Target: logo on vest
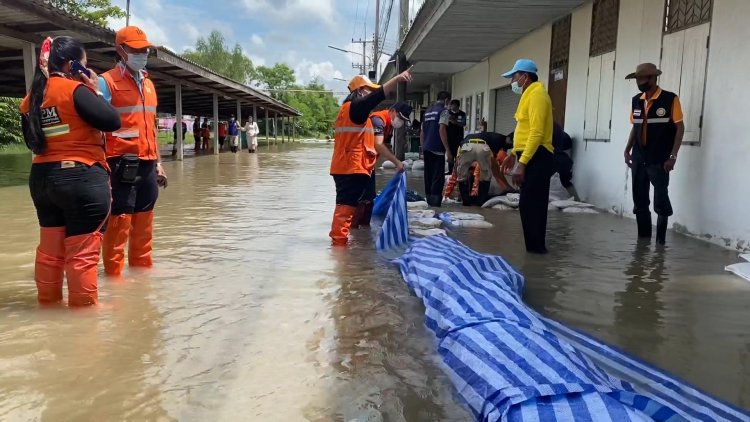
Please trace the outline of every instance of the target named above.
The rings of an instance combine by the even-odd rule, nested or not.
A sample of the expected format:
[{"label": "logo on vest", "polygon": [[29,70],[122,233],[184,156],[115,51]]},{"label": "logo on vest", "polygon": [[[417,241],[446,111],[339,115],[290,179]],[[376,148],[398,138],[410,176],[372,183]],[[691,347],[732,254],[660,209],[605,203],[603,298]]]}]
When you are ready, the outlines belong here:
[{"label": "logo on vest", "polygon": [[658,108],[656,112],[657,116],[662,117],[664,117],[666,114],[666,109],[664,108]]},{"label": "logo on vest", "polygon": [[633,112],[633,116],[636,117],[641,117],[641,110],[639,109],[635,109]]},{"label": "logo on vest", "polygon": [[61,123],[61,119],[59,117],[56,107],[51,107],[47,108],[41,108],[41,122],[43,126],[55,125]]}]

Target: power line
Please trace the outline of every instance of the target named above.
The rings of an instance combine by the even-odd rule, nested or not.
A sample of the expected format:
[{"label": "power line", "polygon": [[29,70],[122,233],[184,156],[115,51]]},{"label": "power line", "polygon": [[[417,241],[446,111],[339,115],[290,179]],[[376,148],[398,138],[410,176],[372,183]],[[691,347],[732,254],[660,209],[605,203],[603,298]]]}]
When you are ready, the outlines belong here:
[{"label": "power line", "polygon": [[360,1],[361,0],[357,0],[353,25],[352,33],[352,37],[353,39],[356,32],[357,21]]}]

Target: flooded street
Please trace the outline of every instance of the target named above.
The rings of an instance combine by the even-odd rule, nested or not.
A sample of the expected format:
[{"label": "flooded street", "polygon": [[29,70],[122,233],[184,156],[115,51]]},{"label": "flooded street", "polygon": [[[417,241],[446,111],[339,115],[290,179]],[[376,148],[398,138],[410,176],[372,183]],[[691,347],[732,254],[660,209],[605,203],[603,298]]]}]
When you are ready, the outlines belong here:
[{"label": "flooded street", "polygon": [[[334,199],[333,179],[327,174],[331,150],[327,144],[262,147],[259,154],[220,154],[164,163],[170,182],[156,209],[155,268],[145,271],[126,270],[121,279],[100,278],[100,308],[84,310],[38,309],[33,278],[34,251],[39,233],[25,178],[29,164],[0,155],[0,232],[0,421],[100,421],[104,420],[205,421],[470,421],[470,416],[455,399],[449,379],[443,374],[430,334],[423,325],[423,306],[407,289],[396,269],[375,255],[370,232],[356,231],[349,251],[331,250],[328,235]],[[490,230],[463,229],[454,236],[478,251],[503,255],[527,275],[526,300],[540,312],[589,333],[666,370],[727,401],[748,409],[750,403],[750,283],[722,271],[726,265],[737,261],[737,253],[669,232],[667,250],[635,242],[635,222],[610,216],[551,213],[548,257],[529,256],[523,251],[519,216],[514,211],[480,210],[496,227]],[[410,189],[422,190],[420,178],[410,179]]]}]

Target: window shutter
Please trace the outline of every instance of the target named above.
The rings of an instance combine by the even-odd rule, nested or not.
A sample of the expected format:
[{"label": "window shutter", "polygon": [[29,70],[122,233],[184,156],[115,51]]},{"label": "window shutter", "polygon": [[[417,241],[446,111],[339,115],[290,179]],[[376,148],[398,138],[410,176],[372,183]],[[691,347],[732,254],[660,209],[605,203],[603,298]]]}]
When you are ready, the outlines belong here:
[{"label": "window shutter", "polygon": [[685,37],[682,67],[682,75],[679,94],[683,110],[685,126],[685,135],[683,139],[686,142],[696,142],[700,140],[700,125],[703,112],[703,102],[708,52],[707,45],[709,34],[709,23],[683,30]]},{"label": "window shutter", "polygon": [[601,69],[601,75],[598,106],[598,113],[596,129],[596,139],[605,140],[610,140],[610,125],[612,114],[613,95],[614,85],[614,74],[615,52],[611,52],[602,56]]},{"label": "window shutter", "polygon": [[598,114],[600,94],[600,88],[602,61],[602,56],[590,57],[589,64],[589,72],[586,96],[585,123],[584,139],[595,139],[597,134],[598,122]]}]

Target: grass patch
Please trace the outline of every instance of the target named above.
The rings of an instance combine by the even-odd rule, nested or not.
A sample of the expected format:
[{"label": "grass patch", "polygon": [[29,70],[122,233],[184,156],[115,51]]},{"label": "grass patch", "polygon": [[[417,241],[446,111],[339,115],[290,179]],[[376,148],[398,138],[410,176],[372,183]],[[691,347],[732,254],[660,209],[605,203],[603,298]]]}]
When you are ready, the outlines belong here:
[{"label": "grass patch", "polygon": [[25,145],[21,144],[10,144],[6,145],[0,145],[0,154],[4,155],[25,154],[23,153],[30,154],[29,149]]}]

